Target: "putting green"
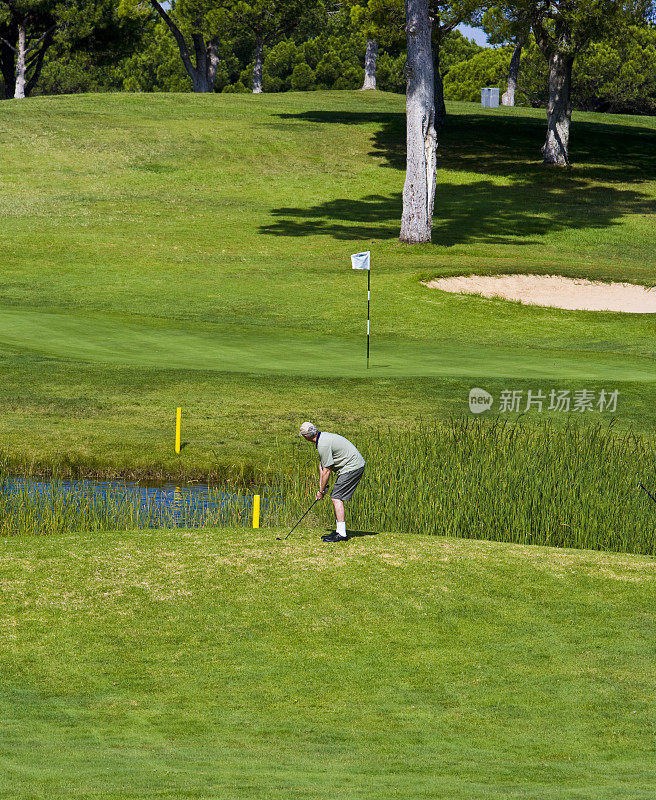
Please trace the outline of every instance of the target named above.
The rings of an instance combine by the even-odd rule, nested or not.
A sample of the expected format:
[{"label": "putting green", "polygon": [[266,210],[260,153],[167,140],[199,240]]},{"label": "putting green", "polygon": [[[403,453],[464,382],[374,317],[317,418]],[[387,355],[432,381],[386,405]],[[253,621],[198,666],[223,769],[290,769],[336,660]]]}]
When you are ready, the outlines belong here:
[{"label": "putting green", "polygon": [[578,352],[542,347],[520,353],[514,348],[497,344],[486,346],[449,341],[437,341],[431,346],[424,341],[392,337],[376,342],[370,369],[366,370],[363,336],[309,336],[285,331],[273,337],[259,329],[215,325],[209,330],[204,326],[168,327],[164,330],[156,324],[115,321],[95,315],[57,314],[31,311],[3,310],[0,314],[0,347],[8,353],[30,353],[44,358],[158,369],[286,375],[358,377],[368,379],[390,376],[415,377],[510,378],[591,381],[595,380],[653,382],[656,378],[651,357],[616,353]]}]

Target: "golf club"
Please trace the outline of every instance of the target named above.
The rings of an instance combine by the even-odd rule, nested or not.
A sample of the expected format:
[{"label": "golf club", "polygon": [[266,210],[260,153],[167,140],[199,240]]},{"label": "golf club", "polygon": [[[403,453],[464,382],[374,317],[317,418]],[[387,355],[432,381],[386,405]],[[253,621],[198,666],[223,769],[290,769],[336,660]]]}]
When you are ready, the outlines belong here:
[{"label": "golf club", "polygon": [[656,503],[656,499],[644,486],[641,482],[638,482],[638,487],[644,490],[649,497]]},{"label": "golf club", "polygon": [[311,505],[307,510],[297,522],[285,537],[276,537],[277,540],[286,540],[288,537],[295,529],[310,511],[314,505],[319,501],[316,498]]}]

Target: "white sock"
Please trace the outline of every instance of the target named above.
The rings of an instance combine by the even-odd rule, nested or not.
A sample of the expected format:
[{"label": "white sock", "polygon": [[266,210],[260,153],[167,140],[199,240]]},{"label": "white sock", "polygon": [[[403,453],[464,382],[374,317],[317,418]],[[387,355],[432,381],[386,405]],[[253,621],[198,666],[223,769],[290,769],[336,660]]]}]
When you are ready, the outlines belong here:
[{"label": "white sock", "polygon": [[341,522],[337,521],[336,524],[336,531],[339,536],[346,537],[346,531],[345,522]]}]

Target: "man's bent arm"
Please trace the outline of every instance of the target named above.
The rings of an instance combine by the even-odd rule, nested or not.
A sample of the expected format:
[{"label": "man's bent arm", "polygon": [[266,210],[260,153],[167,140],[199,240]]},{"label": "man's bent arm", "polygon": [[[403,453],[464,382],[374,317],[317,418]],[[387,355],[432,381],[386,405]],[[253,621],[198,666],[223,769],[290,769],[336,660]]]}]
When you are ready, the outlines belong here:
[{"label": "man's bent arm", "polygon": [[326,489],[330,476],[330,469],[320,466],[320,483],[319,490],[317,494],[317,500],[324,496]]}]

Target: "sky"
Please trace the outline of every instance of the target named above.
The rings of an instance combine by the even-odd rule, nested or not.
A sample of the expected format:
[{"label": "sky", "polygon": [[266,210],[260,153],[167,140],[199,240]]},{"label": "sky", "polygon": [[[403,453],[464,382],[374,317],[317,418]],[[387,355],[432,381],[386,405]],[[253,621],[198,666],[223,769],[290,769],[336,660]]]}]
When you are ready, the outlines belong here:
[{"label": "sky", "polygon": [[483,30],[479,28],[474,28],[470,26],[462,24],[456,28],[467,38],[472,39],[478,44],[486,47],[490,46],[487,41],[487,36]]}]

